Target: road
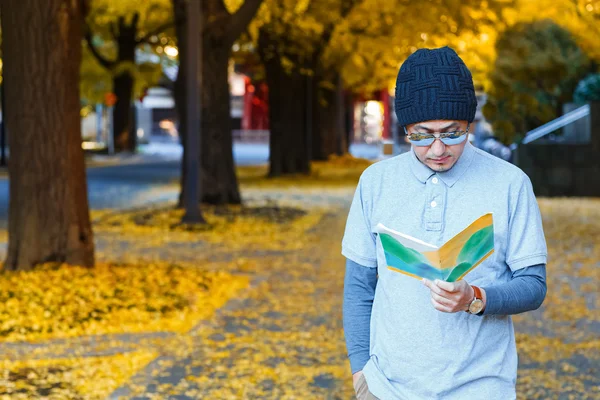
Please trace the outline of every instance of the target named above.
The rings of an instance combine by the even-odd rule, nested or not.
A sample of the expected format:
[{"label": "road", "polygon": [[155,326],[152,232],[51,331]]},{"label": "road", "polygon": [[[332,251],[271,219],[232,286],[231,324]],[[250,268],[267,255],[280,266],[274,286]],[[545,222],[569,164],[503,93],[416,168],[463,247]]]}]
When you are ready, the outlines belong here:
[{"label": "road", "polygon": [[[112,209],[137,207],[154,202],[173,200],[179,195],[179,186],[171,184],[180,177],[181,158],[181,148],[177,145],[173,146],[162,143],[148,146],[144,149],[146,160],[138,163],[119,165],[88,167],[87,172],[88,196],[91,209]],[[234,158],[237,165],[260,165],[268,162],[268,146],[264,144],[234,144]],[[9,184],[7,175],[0,178],[0,228],[7,227],[8,213]],[[373,158],[377,153],[373,146],[354,146],[354,152],[358,156]]]},{"label": "road", "polygon": [[[169,184],[176,180],[180,173],[180,162],[174,161],[132,165],[120,165],[88,168],[87,172],[89,204],[92,209],[135,207],[150,202],[177,198],[178,191]],[[9,185],[8,178],[5,176],[0,179],[0,228],[7,227],[8,211]]]}]

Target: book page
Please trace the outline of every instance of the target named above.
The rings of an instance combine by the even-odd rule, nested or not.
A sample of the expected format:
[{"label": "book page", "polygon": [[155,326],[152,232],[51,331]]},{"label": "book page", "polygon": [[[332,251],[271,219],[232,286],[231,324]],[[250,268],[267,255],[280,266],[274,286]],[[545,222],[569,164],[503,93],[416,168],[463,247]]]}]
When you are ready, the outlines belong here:
[{"label": "book page", "polygon": [[405,246],[415,250],[419,252],[429,252],[438,250],[438,247],[413,237],[399,232],[386,227],[383,224],[379,223],[376,227],[376,231],[381,234],[382,233],[387,234],[391,236],[399,242]]},{"label": "book page", "polygon": [[383,224],[378,224],[376,228],[383,248],[387,264],[389,269],[418,279],[425,278],[432,280],[437,279],[443,279],[442,274],[439,268],[439,259],[438,248],[435,246],[410,236],[385,227]]}]

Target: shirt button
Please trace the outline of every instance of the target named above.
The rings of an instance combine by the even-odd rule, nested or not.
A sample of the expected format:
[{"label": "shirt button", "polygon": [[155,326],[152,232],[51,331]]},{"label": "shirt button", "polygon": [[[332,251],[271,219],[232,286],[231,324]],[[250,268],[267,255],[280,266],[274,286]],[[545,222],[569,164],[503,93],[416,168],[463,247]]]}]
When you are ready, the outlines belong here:
[{"label": "shirt button", "polygon": [[430,204],[432,208],[435,208],[437,206],[437,202],[436,201],[432,201]]},{"label": "shirt button", "polygon": [[438,178],[436,177],[435,176],[432,180],[433,185],[434,184],[437,184],[438,182]]}]

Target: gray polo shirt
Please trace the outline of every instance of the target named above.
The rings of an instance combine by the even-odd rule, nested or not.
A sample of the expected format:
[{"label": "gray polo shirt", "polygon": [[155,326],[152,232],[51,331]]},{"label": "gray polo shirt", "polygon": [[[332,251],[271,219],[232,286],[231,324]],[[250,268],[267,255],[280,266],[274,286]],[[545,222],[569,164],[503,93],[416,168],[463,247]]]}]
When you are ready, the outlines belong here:
[{"label": "gray polo shirt", "polygon": [[467,143],[462,155],[449,171],[437,173],[420,162],[412,151],[372,165],[361,176],[351,207],[342,244],[342,255],[361,265],[378,269],[379,278],[372,309],[370,332],[370,358],[363,370],[371,393],[381,399],[460,399],[479,398],[505,400],[515,398],[517,359],[514,331],[510,316],[475,316],[465,312],[445,313],[435,310],[431,304],[429,290],[418,280],[388,269],[380,240],[374,229],[381,222],[388,227],[436,245],[441,245],[487,211],[493,213],[495,253],[463,278],[470,284],[485,287],[509,281],[512,272],[529,266],[546,263],[547,251],[539,209],[529,179],[518,167],[486,153]]}]

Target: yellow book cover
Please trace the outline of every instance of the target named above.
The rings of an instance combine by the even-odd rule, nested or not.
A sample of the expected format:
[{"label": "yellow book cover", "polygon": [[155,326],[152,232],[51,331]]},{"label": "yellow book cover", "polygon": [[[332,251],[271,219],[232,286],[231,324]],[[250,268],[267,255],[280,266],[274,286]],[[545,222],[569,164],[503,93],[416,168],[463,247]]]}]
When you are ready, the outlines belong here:
[{"label": "yellow book cover", "polygon": [[478,218],[468,226],[445,243],[440,248],[408,235],[390,229],[379,223],[376,228],[381,240],[389,270],[399,272],[419,279],[424,278],[432,280],[437,279],[452,282],[462,279],[465,275],[488,257],[494,252],[494,242],[493,219],[492,213],[487,213]]}]

